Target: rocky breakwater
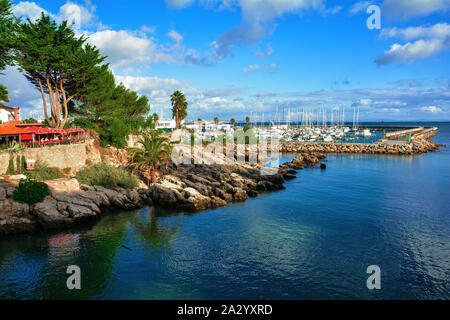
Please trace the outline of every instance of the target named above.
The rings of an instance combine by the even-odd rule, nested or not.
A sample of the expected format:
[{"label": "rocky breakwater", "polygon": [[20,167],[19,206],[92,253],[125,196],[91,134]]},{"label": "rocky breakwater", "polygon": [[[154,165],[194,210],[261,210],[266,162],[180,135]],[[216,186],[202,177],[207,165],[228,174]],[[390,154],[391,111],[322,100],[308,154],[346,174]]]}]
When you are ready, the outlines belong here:
[{"label": "rocky breakwater", "polygon": [[[280,166],[279,173],[283,176],[285,180],[290,180],[296,178],[295,174],[297,173],[297,170],[301,170],[306,167],[315,167],[320,164],[320,160],[325,159],[325,155],[321,153],[302,153],[294,158],[291,162],[287,162],[281,165]],[[321,166],[325,165],[322,161]]]},{"label": "rocky breakwater", "polygon": [[431,141],[423,139],[415,139],[410,143],[392,143],[382,142],[370,144],[360,143],[334,143],[312,142],[314,143],[306,142],[281,142],[280,147],[280,151],[283,153],[353,153],[376,154],[408,155],[425,153],[438,150],[443,145],[436,144]]},{"label": "rocky breakwater", "polygon": [[195,211],[224,206],[228,203],[238,201],[244,201],[251,197],[256,197],[260,191],[272,191],[284,189],[284,180],[283,175],[278,173],[278,168],[266,168],[245,166],[236,164],[228,165],[209,165],[203,164],[186,167],[165,176],[161,181],[150,186],[149,191],[150,197],[156,205],[166,208],[190,211]]},{"label": "rocky breakwater", "polygon": [[111,190],[100,186],[96,186],[92,187],[83,185],[80,186],[76,179],[63,179],[61,180],[51,181],[47,182],[51,190],[51,195],[47,196],[43,202],[33,205],[22,204],[18,203],[13,200],[13,193],[16,186],[11,183],[2,182],[0,185],[0,237],[9,234],[28,232],[40,229],[57,229],[72,226],[90,220],[100,218],[103,213],[111,209],[131,210],[140,208],[151,203],[147,189],[130,190],[120,189]]}]

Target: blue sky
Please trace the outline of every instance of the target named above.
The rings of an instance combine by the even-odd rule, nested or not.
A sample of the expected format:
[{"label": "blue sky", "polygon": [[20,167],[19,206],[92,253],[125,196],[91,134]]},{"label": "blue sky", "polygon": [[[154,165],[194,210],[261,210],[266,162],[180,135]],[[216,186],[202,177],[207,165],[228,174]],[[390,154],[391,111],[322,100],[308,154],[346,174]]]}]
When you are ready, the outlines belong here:
[{"label": "blue sky", "polygon": [[[189,118],[243,119],[252,112],[264,115],[265,119],[274,118],[276,109],[326,108],[331,111],[337,105],[345,106],[350,120],[353,106],[360,106],[361,120],[450,120],[450,31],[449,18],[450,0],[410,1],[406,0],[351,1],[301,0],[115,0],[72,1],[45,0],[32,2],[16,0],[15,15],[35,18],[43,10],[58,21],[70,19],[75,21],[79,33],[86,34],[108,59],[118,81],[149,97],[153,110],[168,118],[170,111],[170,93],[180,88],[189,100]],[[0,78],[1,83],[7,85],[11,92],[11,105],[21,106],[23,116],[31,115],[40,116],[42,107],[38,92],[13,68],[9,68],[6,75]],[[368,29],[366,8],[372,4],[378,5],[381,11],[381,30]]]}]

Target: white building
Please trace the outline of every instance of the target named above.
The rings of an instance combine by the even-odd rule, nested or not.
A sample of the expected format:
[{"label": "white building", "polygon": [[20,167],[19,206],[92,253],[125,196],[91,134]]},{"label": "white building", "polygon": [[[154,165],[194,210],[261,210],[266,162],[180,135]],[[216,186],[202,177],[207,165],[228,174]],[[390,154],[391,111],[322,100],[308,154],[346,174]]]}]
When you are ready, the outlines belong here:
[{"label": "white building", "polygon": [[8,107],[1,104],[0,105],[0,119],[1,123],[5,123],[14,121],[18,121],[18,112],[19,108]]},{"label": "white building", "polygon": [[156,124],[156,129],[172,129],[172,130],[176,128],[176,121],[172,119],[170,120],[158,120],[158,122]]}]

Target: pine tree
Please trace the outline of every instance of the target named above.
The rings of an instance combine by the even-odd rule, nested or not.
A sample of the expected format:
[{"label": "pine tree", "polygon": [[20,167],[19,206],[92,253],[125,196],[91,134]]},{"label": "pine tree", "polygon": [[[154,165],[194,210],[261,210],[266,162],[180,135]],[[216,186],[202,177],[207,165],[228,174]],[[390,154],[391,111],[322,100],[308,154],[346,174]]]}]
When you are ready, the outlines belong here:
[{"label": "pine tree", "polygon": [[[93,81],[98,74],[95,68],[106,59],[101,56],[97,48],[86,43],[85,36],[77,37],[74,31],[65,20],[59,25],[48,16],[42,13],[41,18],[33,22],[28,18],[26,23],[19,24],[18,38],[15,47],[17,63],[27,78],[36,88],[40,90],[43,102],[45,117],[50,126],[57,128],[63,128],[68,118],[68,105],[72,100],[80,95],[89,83]],[[51,112],[50,117],[47,111],[46,93],[50,104]]]}]

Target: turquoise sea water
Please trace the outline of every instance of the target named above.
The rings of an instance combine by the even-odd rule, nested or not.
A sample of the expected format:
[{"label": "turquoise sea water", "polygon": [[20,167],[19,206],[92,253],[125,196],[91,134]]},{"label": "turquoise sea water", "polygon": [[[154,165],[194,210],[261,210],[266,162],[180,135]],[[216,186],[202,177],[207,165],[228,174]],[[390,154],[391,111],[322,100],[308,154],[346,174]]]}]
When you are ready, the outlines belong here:
[{"label": "turquoise sea water", "polygon": [[[450,299],[450,149],[444,148],[439,152],[416,156],[336,155],[327,156],[327,170],[307,169],[300,171],[296,180],[286,182],[286,190],[265,194],[242,203],[194,214],[170,212],[151,208],[109,215],[95,224],[65,231],[16,236],[0,239],[0,299],[250,299]],[[66,267],[77,264],[81,269],[82,289],[70,291],[66,288]],[[366,267],[377,264],[381,269],[381,290],[368,291]],[[440,130],[435,142],[450,144],[450,123],[436,123]]]}]

